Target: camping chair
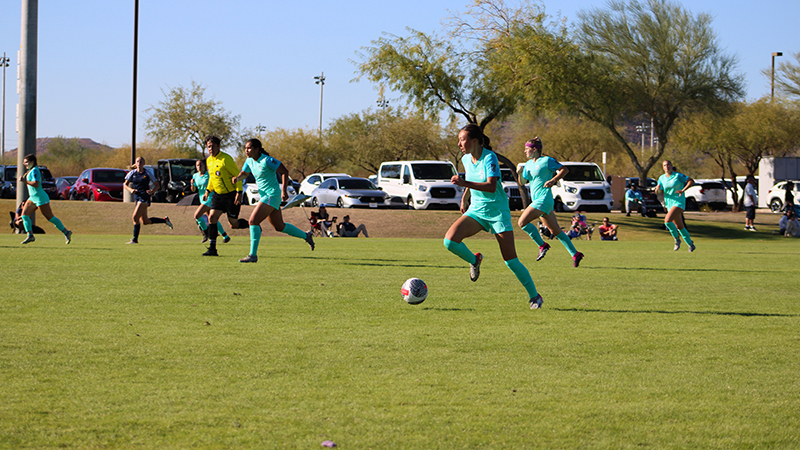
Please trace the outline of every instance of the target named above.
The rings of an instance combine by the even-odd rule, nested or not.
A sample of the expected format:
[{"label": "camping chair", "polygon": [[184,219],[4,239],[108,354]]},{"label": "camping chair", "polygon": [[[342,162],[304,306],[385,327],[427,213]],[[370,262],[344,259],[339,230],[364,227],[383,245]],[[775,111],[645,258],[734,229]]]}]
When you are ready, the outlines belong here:
[{"label": "camping chair", "polygon": [[[315,236],[319,237],[323,236],[321,222],[318,218],[318,212],[312,211],[310,214],[309,222],[311,226],[311,230]],[[330,221],[330,225],[327,230],[332,233],[338,218],[334,216]]]}]

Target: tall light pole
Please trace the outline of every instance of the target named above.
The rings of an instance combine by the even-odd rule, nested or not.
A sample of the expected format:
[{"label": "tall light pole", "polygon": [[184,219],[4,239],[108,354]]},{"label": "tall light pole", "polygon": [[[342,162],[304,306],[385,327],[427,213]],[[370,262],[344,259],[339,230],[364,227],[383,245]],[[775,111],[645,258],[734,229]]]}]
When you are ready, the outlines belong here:
[{"label": "tall light pole", "polygon": [[323,88],[325,81],[324,72],[321,72],[321,76],[316,76],[313,78],[317,81],[314,83],[320,85],[320,103],[319,124],[319,133],[320,139],[322,136],[322,119],[323,97]]},{"label": "tall light pole", "polygon": [[636,127],[636,131],[641,133],[642,134],[641,141],[641,157],[643,161],[643,159],[645,144],[645,135],[649,128],[650,130],[650,126],[645,123],[640,124],[642,125],[637,125]]},{"label": "tall light pole", "polygon": [[775,57],[778,57],[783,56],[782,52],[774,52],[773,51],[771,61],[772,59],[771,78],[771,101],[774,100],[774,82],[775,62]]},{"label": "tall light pole", "polygon": [[6,134],[5,129],[5,123],[6,119],[5,115],[6,107],[5,103],[6,81],[6,68],[9,66],[10,60],[6,55],[5,51],[1,60],[0,58],[0,66],[3,70],[2,101],[2,119],[0,143],[0,160],[4,159]]}]

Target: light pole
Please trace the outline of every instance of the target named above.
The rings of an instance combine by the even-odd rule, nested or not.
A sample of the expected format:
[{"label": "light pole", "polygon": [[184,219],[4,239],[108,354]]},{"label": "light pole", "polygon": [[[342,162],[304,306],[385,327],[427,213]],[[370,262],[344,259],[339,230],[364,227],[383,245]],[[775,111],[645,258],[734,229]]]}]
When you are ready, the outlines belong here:
[{"label": "light pole", "polygon": [[636,127],[636,131],[641,133],[642,137],[641,138],[641,157],[643,161],[643,159],[645,143],[645,136],[646,132],[650,129],[650,126],[645,123],[640,124],[642,125],[637,125]]},{"label": "light pole", "polygon": [[5,131],[5,112],[6,108],[5,103],[6,81],[6,68],[9,66],[10,60],[6,55],[5,51],[1,60],[0,58],[0,65],[3,70],[2,103],[2,121],[0,137],[0,161],[4,160],[6,134]]},{"label": "light pole", "polygon": [[314,83],[320,85],[320,103],[319,124],[319,133],[320,139],[322,136],[322,118],[323,96],[323,88],[325,81],[324,72],[321,72],[321,76],[316,76],[313,78],[317,81]]},{"label": "light pole", "polygon": [[377,106],[380,108],[386,108],[389,106],[389,102],[390,101],[386,100],[383,96],[376,101]]},{"label": "light pole", "polygon": [[782,52],[774,52],[773,51],[771,61],[772,59],[771,78],[771,101],[774,100],[774,82],[775,62],[775,57],[779,57],[783,55]]}]

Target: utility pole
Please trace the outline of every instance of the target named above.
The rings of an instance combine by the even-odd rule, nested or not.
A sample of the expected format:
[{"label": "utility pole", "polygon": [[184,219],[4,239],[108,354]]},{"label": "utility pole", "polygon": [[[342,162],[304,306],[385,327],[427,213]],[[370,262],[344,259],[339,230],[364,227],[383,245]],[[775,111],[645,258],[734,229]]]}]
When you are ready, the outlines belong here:
[{"label": "utility pole", "polygon": [[[19,111],[19,129],[18,172],[18,177],[24,173],[24,166],[23,162],[25,155],[36,155],[37,84],[38,32],[38,0],[22,0],[20,57],[19,59],[20,69],[19,96],[20,100]],[[28,191],[25,184],[17,182],[17,208],[27,199]]]},{"label": "utility pole", "polygon": [[[131,165],[135,164],[136,156],[136,126],[137,104],[137,86],[138,64],[138,33],[139,11],[139,0],[135,0],[134,5],[134,31],[133,54],[133,76],[132,99],[132,124],[131,147]],[[128,203],[133,203],[133,194],[126,189],[123,189],[123,202]]]},{"label": "utility pole", "polygon": [[320,85],[320,102],[319,123],[319,137],[322,138],[322,118],[323,96],[323,88],[325,81],[324,73],[322,71],[320,76],[315,76],[314,79],[316,80],[315,83]]}]

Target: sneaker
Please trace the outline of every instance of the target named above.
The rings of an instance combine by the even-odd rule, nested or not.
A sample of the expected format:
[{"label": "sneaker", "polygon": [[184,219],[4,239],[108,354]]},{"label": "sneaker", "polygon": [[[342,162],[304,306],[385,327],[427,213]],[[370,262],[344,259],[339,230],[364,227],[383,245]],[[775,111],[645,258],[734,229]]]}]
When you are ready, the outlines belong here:
[{"label": "sneaker", "polygon": [[223,238],[223,242],[226,243],[230,242],[231,239],[229,235],[225,235]]},{"label": "sneaker", "polygon": [[750,231],[755,232],[758,230],[753,226],[751,226],[749,230]]},{"label": "sneaker", "polygon": [[746,226],[745,225],[744,230],[749,231],[750,231],[750,226]]},{"label": "sneaker", "polygon": [[166,226],[167,226],[171,229],[173,229],[173,225],[169,218],[165,216],[164,218]]},{"label": "sneaker", "polygon": [[239,262],[244,263],[254,263],[258,261],[258,257],[254,255],[248,255],[248,256],[239,260]]},{"label": "sneaker", "polygon": [[126,243],[127,244],[138,244],[138,241],[133,239]]},{"label": "sneaker", "polygon": [[33,234],[29,234],[21,243],[21,244],[25,244],[36,241],[35,240],[35,236],[34,238]]},{"label": "sneaker", "polygon": [[315,244],[313,238],[313,233],[314,232],[310,231],[306,233],[306,236],[305,240],[309,245],[312,251],[314,250],[315,246]]},{"label": "sneaker", "polygon": [[531,298],[529,302],[530,308],[531,309],[541,309],[543,302],[542,296],[538,293],[537,296],[533,298]]},{"label": "sneaker", "polygon": [[217,252],[216,248],[213,248],[209,247],[207,251],[204,254],[203,252],[203,256],[219,256]]},{"label": "sneaker", "polygon": [[66,243],[67,245],[71,243],[71,239],[72,233],[70,230],[66,230],[64,234]]},{"label": "sneaker", "polygon": [[579,265],[584,256],[580,251],[573,256],[573,267],[575,268],[579,267]]},{"label": "sneaker", "polygon": [[539,252],[536,261],[538,261],[545,257],[546,253],[550,249],[550,245],[547,243],[543,243],[545,244],[539,247]]},{"label": "sneaker", "polygon": [[201,244],[203,244],[207,242],[208,240],[208,236],[204,234],[202,241],[201,239]]},{"label": "sneaker", "polygon": [[630,216],[630,212],[627,212],[626,215],[626,217],[629,217]]},{"label": "sneaker", "polygon": [[480,267],[483,257],[481,253],[476,253],[475,255],[476,259],[475,263],[470,265],[470,277],[471,281],[475,282],[479,278],[480,272]]},{"label": "sneaker", "polygon": [[689,248],[689,252],[693,252],[696,248],[696,247],[693,243],[691,244],[690,244]]},{"label": "sneaker", "polygon": [[681,245],[681,242],[679,241],[675,241],[674,247],[673,249],[674,251],[678,251]]}]

